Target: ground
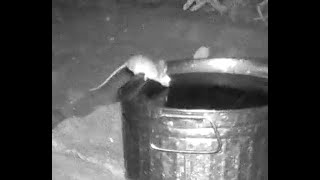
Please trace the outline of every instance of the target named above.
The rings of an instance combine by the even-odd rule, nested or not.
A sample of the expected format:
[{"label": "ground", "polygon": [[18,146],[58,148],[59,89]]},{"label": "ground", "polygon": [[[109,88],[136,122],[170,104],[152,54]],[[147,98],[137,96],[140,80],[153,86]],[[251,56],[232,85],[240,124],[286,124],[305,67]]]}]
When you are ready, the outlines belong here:
[{"label": "ground", "polygon": [[[210,57],[248,57],[252,59],[268,57],[268,30],[264,25],[258,22],[254,23],[249,23],[235,19],[231,20],[209,11],[200,10],[195,12],[183,11],[184,1],[168,1],[157,6],[149,6],[132,4],[125,2],[115,3],[111,0],[105,1],[98,0],[92,1],[94,5],[88,5],[88,1],[82,0],[83,4],[75,6],[71,3],[67,7],[53,1],[52,32],[52,122],[53,128],[66,119],[71,118],[91,117],[96,107],[110,103],[115,95],[117,88],[117,83],[112,87],[95,96],[88,96],[87,90],[101,83],[107,76],[121,64],[127,60],[129,56],[136,54],[144,54],[156,59],[174,60],[178,59],[191,58],[196,50],[202,46],[210,47]],[[55,153],[52,158],[59,161],[60,155]],[[255,11],[243,14],[256,16]],[[241,11],[235,13],[241,16]]]}]

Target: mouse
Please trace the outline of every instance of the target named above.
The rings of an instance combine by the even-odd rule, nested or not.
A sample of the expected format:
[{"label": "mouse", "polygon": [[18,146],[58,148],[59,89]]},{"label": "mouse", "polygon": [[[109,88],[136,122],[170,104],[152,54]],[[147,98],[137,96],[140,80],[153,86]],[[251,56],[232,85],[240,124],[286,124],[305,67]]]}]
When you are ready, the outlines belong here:
[{"label": "mouse", "polygon": [[153,80],[159,82],[162,86],[169,87],[171,79],[168,75],[167,72],[167,66],[166,61],[162,59],[157,62],[155,62],[146,56],[142,55],[134,55],[129,58],[126,62],[121,65],[103,82],[98,86],[94,88],[89,89],[89,91],[95,91],[99,89],[109,82],[112,77],[114,76],[120,71],[127,68],[131,71],[134,75],[143,74],[143,77],[144,81],[149,80]]}]

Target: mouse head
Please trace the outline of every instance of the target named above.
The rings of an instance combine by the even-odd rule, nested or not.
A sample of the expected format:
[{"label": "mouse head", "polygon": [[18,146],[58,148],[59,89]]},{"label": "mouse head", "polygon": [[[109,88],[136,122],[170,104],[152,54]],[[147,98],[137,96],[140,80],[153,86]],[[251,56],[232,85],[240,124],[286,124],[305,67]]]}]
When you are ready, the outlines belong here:
[{"label": "mouse head", "polygon": [[158,66],[158,82],[162,85],[166,87],[169,87],[171,80],[172,79],[168,76],[167,71],[167,65],[165,61],[164,60],[160,60]]}]

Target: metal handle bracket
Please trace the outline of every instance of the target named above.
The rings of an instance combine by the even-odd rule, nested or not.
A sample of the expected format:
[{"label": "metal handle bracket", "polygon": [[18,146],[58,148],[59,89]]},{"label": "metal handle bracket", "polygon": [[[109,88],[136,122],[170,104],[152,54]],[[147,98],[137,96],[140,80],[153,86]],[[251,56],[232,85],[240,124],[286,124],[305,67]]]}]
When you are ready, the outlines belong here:
[{"label": "metal handle bracket", "polygon": [[220,152],[222,148],[222,143],[219,131],[218,131],[216,126],[212,119],[208,117],[202,117],[203,120],[209,121],[214,132],[218,143],[218,145],[216,149],[212,151],[207,151],[189,150],[178,150],[163,148],[161,148],[157,146],[153,143],[151,141],[150,146],[152,149],[164,152],[175,153],[192,154],[215,154]]}]

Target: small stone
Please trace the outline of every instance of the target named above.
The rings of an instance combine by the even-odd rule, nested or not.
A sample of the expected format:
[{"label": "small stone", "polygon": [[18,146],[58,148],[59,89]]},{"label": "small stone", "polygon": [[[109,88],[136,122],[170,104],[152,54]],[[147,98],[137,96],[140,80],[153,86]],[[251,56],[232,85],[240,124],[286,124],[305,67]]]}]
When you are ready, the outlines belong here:
[{"label": "small stone", "polygon": [[196,59],[204,59],[209,57],[210,53],[210,51],[208,47],[203,46],[201,47],[194,53],[193,58]]}]

